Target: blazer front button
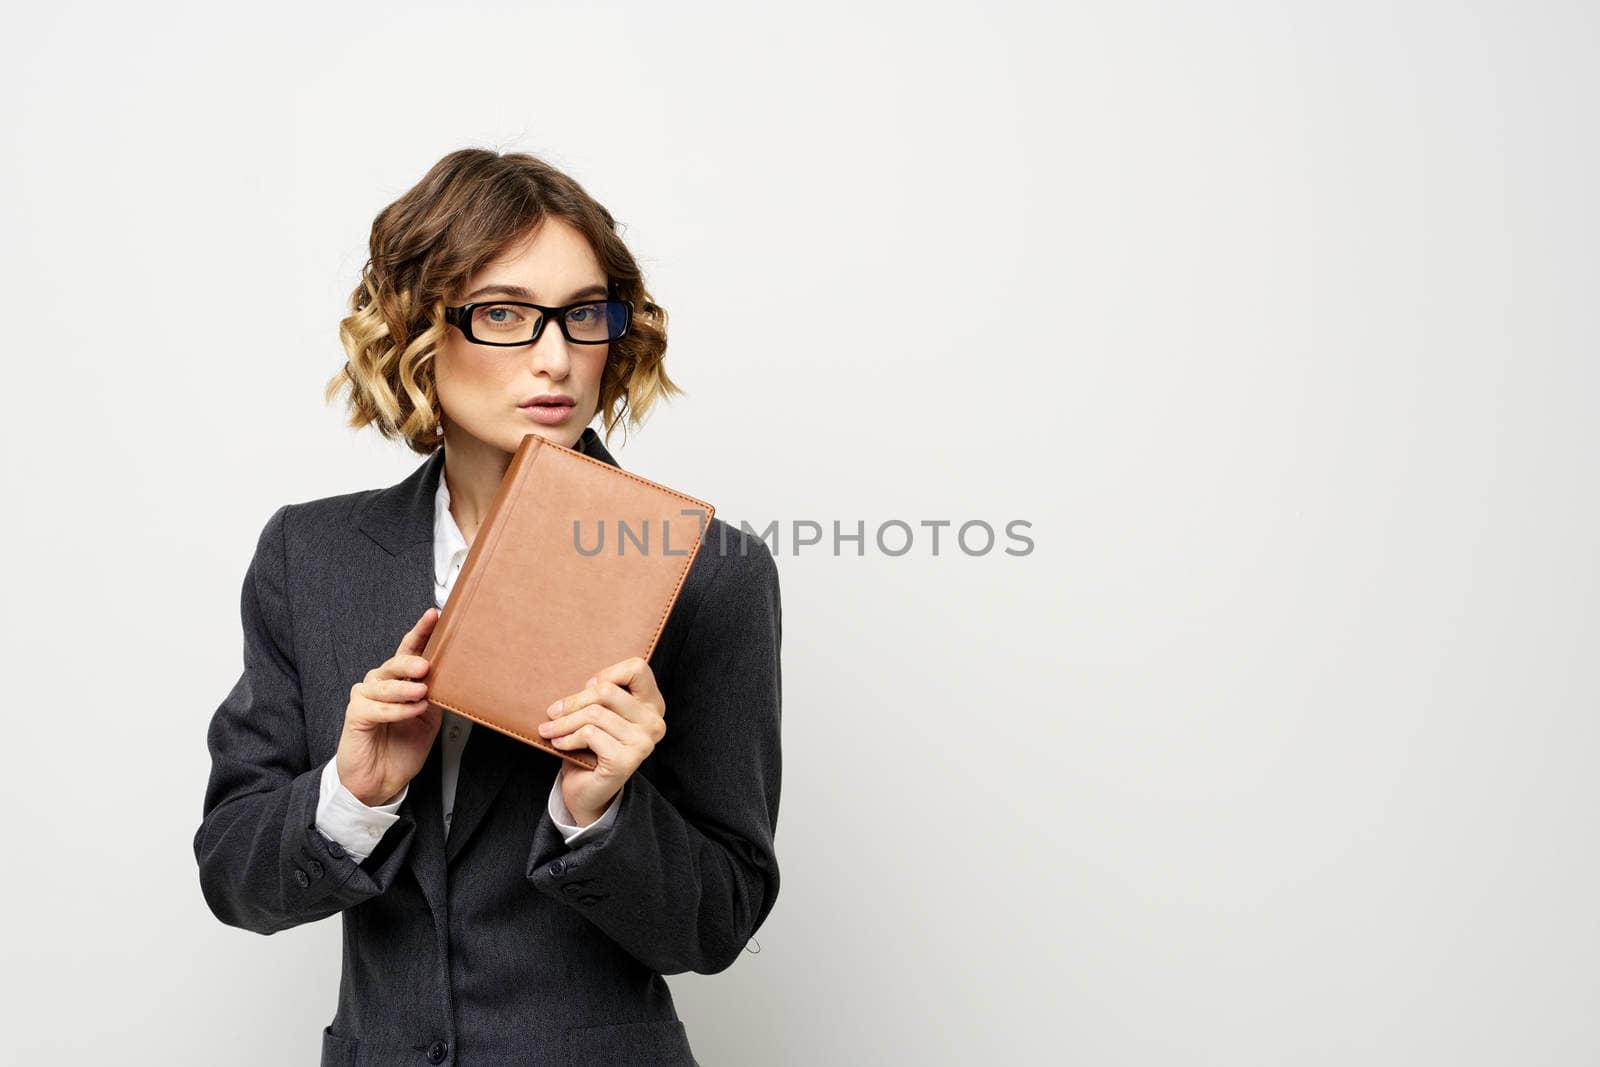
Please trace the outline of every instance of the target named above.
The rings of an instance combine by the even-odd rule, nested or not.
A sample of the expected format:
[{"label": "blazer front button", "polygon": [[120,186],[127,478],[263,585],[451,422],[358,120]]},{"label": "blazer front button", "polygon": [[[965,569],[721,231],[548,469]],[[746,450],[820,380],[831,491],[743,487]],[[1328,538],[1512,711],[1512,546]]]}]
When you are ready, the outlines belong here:
[{"label": "blazer front button", "polygon": [[436,1041],[428,1048],[426,1058],[430,1064],[436,1065],[442,1063],[446,1058],[448,1054],[448,1047],[444,1041]]},{"label": "blazer front button", "polygon": [[310,878],[304,869],[296,868],[294,877],[297,884],[303,888],[307,887],[310,883]]}]

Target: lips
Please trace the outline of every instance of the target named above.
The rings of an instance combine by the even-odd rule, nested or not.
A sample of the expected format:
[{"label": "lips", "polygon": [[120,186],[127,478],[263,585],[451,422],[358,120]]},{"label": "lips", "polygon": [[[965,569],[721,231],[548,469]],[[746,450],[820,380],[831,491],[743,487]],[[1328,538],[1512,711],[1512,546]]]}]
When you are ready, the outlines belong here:
[{"label": "lips", "polygon": [[538,397],[519,406],[524,408],[535,407],[570,407],[575,405],[575,400],[568,397]]}]

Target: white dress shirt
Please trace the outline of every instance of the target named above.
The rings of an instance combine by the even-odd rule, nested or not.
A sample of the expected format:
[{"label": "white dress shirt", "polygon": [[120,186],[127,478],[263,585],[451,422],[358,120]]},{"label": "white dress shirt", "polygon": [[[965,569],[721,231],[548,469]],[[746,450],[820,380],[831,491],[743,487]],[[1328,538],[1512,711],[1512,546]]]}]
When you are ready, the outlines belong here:
[{"label": "white dress shirt", "polygon": [[[328,840],[335,841],[362,861],[373,851],[386,830],[399,818],[397,811],[409,791],[409,782],[393,802],[372,808],[358,800],[338,778],[335,759],[328,760],[322,778],[315,825]],[[435,497],[434,531],[435,603],[442,611],[469,549],[450,510],[450,494],[442,467]],[[442,708],[442,791],[445,833],[448,837],[462,753],[474,722]],[[586,827],[578,827],[561,794],[561,783],[568,765],[564,759],[546,803],[549,815],[569,845],[603,833],[614,821],[621,793],[616,794],[603,816]]]}]

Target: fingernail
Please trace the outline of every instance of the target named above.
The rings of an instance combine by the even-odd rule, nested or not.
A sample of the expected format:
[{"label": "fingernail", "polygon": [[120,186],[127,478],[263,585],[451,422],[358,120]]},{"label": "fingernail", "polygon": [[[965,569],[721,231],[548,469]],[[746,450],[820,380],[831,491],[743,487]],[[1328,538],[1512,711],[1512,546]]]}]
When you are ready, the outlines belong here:
[{"label": "fingernail", "polygon": [[596,683],[598,677],[592,677],[587,680],[586,684],[586,688],[593,687]]},{"label": "fingernail", "polygon": [[554,728],[554,722],[547,722],[540,724],[538,728],[541,735],[548,736]]},{"label": "fingernail", "polygon": [[562,705],[562,701],[558,700],[547,709],[547,714],[553,716],[559,711]]}]

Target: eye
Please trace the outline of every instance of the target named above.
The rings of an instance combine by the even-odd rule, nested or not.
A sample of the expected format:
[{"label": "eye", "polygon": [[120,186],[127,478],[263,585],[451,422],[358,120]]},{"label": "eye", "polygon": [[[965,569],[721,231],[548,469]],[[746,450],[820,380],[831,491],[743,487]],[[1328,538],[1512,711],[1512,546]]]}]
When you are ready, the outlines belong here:
[{"label": "eye", "polygon": [[475,329],[485,333],[501,333],[514,330],[520,331],[526,328],[528,321],[523,309],[510,305],[485,305],[474,310],[472,322]]}]

